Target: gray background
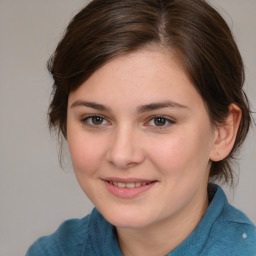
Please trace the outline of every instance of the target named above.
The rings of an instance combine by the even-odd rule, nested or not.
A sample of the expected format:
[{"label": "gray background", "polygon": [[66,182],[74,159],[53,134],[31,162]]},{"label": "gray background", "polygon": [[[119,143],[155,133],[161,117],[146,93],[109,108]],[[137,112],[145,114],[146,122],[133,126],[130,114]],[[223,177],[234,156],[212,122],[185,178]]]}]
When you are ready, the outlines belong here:
[{"label": "gray background", "polygon": [[[46,113],[49,102],[52,82],[45,68],[45,64],[53,50],[69,20],[88,1],[76,0],[0,0],[0,134],[0,256],[7,256],[24,255],[27,248],[37,237],[53,232],[63,220],[74,217],[81,217],[90,212],[92,206],[78,186],[67,158],[64,170],[60,168],[58,160],[58,145],[56,137],[50,134],[47,127]],[[245,62],[247,79],[245,86],[255,111],[256,109],[256,14],[256,0],[211,0],[210,2],[220,10],[233,30]],[[231,203],[243,210],[256,224],[256,133],[255,128],[250,133],[246,143],[240,156],[240,180],[235,190],[227,190]]]}]

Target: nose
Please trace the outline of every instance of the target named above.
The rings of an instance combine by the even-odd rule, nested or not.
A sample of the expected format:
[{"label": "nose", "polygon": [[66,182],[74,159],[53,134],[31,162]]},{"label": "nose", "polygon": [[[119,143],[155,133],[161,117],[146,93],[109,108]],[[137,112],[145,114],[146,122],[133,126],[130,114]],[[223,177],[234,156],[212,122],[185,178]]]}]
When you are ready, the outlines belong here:
[{"label": "nose", "polygon": [[141,146],[139,135],[135,130],[124,125],[124,126],[120,128],[113,132],[111,140],[108,151],[108,161],[113,165],[120,169],[127,169],[135,166],[143,162],[145,158],[145,155],[142,147]]}]

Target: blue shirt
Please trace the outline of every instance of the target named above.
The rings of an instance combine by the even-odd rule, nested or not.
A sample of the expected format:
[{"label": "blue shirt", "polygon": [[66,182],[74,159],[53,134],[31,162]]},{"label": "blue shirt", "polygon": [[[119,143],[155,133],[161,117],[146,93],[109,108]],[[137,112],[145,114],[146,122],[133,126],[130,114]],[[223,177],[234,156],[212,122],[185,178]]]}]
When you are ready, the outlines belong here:
[{"label": "blue shirt", "polygon": [[[205,256],[256,256],[256,228],[246,215],[229,204],[223,191],[219,186],[214,185],[211,197],[211,202],[204,216],[194,231],[190,234],[188,238],[166,256],[196,256],[200,255]],[[73,219],[66,221],[58,228],[56,232],[51,235],[39,238],[29,249],[26,256],[122,256],[118,243],[116,231],[115,227],[105,220],[101,214],[95,208],[91,214],[82,219]]]}]

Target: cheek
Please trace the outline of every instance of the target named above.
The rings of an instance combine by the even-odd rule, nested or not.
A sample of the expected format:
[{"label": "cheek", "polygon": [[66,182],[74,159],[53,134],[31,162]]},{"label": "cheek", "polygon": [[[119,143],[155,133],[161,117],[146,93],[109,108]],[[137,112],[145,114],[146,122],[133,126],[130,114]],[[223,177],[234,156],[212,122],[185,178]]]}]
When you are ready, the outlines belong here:
[{"label": "cheek", "polygon": [[90,136],[80,135],[77,133],[73,133],[77,135],[72,136],[72,135],[68,137],[68,141],[69,149],[73,165],[74,170],[77,176],[79,177],[80,175],[84,176],[88,176],[93,175],[99,165],[100,165],[103,153],[104,148],[100,145],[103,145],[94,136]]},{"label": "cheek", "polygon": [[201,174],[206,171],[209,160],[209,156],[211,145],[209,134],[200,133],[200,131],[196,132],[192,131],[185,131],[172,135],[168,138],[162,141],[157,141],[153,142],[154,148],[152,148],[150,154],[153,160],[159,167],[162,171],[173,176],[184,178],[183,176],[191,178],[192,176],[196,176],[196,173]]}]

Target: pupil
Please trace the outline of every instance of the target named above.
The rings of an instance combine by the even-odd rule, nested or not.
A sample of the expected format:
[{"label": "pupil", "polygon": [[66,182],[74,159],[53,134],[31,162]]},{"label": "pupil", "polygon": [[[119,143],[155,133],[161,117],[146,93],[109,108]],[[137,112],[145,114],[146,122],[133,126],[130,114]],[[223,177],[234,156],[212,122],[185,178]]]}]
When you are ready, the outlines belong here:
[{"label": "pupil", "polygon": [[93,124],[98,125],[102,123],[103,122],[103,118],[101,117],[96,116],[92,118],[92,120]]},{"label": "pupil", "polygon": [[166,121],[165,118],[164,118],[158,117],[160,118],[156,118],[155,121],[155,125],[157,126],[161,126],[165,125]]}]

